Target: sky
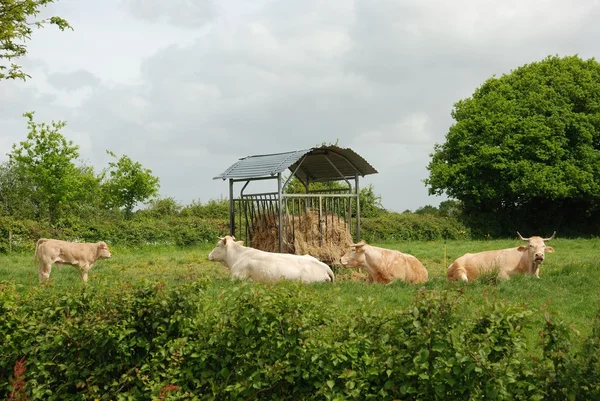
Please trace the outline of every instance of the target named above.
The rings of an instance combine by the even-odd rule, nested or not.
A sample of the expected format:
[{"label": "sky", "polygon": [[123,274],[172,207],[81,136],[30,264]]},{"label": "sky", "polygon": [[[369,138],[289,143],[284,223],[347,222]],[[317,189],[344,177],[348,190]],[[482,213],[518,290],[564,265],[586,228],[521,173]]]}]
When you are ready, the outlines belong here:
[{"label": "sky", "polygon": [[160,178],[160,197],[172,197],[182,204],[228,197],[228,182],[212,179],[244,156],[306,149],[326,142],[353,149],[379,172],[361,179],[361,187],[371,184],[387,209],[400,212],[428,205],[437,206],[444,196],[429,196],[424,181],[435,143],[443,143],[452,121],[451,114],[455,102],[468,97],[490,77],[505,74],[523,65],[552,56],[579,55],[582,59],[598,58],[600,30],[600,0],[507,0],[501,1],[479,0],[255,0],[57,0],[43,11],[42,17],[57,15],[67,19],[75,30],[62,32],[52,26],[35,31],[27,45],[29,54],[18,61],[32,77],[24,81],[0,81],[0,162],[6,161],[13,145],[27,139],[25,112],[35,111],[35,122],[67,121],[62,134],[79,147],[81,161],[101,171],[112,159],[105,150],[131,157]]}]

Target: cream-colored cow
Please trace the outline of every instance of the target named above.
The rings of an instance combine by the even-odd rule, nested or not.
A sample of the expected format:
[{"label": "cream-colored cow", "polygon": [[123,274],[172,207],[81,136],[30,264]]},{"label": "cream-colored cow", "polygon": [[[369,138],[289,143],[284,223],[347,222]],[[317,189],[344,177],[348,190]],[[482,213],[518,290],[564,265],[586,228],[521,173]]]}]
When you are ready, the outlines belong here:
[{"label": "cream-colored cow", "polygon": [[370,281],[381,283],[389,283],[395,280],[400,280],[410,283],[422,283],[426,282],[428,278],[428,274],[427,270],[421,262],[414,256],[397,251],[368,245],[363,240],[359,243],[351,245],[352,249],[342,256],[341,260],[342,266],[353,268],[362,268],[366,270],[369,276]]},{"label": "cream-colored cow", "polygon": [[38,274],[40,283],[48,280],[51,272],[51,266],[55,263],[60,265],[65,264],[75,266],[79,270],[81,278],[85,283],[88,279],[88,272],[97,260],[111,258],[111,254],[105,242],[89,243],[75,243],[59,240],[42,238],[37,241],[34,256],[34,261],[40,260]]},{"label": "cream-colored cow", "polygon": [[293,280],[298,280],[304,283],[317,282],[333,282],[335,278],[333,272],[328,265],[309,255],[299,255],[268,252],[244,246],[242,241],[236,241],[231,235],[220,239],[216,246],[208,256],[209,260],[219,262],[230,269],[232,278],[250,278],[255,281],[266,282],[276,282],[282,279]]},{"label": "cream-colored cow", "polygon": [[525,245],[513,248],[486,251],[473,254],[467,253],[457,259],[448,267],[447,274],[448,279],[454,280],[473,281],[483,273],[493,272],[497,271],[500,279],[508,279],[512,276],[518,274],[529,274],[539,278],[540,268],[545,256],[545,252],[554,253],[554,248],[545,245],[545,242],[549,241],[555,238],[556,232],[549,238],[542,238],[538,236],[533,236],[529,238],[525,238],[517,231],[519,239],[529,242],[527,246]]}]

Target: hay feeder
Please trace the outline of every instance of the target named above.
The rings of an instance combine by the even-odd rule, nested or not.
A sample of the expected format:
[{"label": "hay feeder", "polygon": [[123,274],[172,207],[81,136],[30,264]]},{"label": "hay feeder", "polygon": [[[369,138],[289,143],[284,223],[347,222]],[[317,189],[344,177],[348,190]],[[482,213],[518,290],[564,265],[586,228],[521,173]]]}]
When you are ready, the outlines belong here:
[{"label": "hay feeder", "polygon": [[[369,163],[351,149],[334,146],[322,146],[303,150],[281,153],[249,156],[242,158],[213,179],[229,180],[230,220],[230,234],[250,246],[267,251],[312,255],[329,264],[335,264],[351,243],[360,241],[360,222],[359,177],[378,173]],[[345,182],[342,189],[317,192],[309,190],[311,183],[332,181]],[[248,185],[264,186],[266,180],[276,180],[277,191],[247,193]],[[304,193],[286,193],[286,187],[294,176],[304,185]],[[235,183],[244,183],[238,194],[233,193]],[[288,168],[291,173],[286,179],[283,174]]]}]

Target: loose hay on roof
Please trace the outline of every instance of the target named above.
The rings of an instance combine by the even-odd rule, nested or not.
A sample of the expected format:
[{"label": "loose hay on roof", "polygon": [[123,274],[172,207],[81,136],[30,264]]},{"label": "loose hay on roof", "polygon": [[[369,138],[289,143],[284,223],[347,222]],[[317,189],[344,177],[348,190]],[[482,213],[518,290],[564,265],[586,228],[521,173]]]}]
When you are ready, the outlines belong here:
[{"label": "loose hay on roof", "polygon": [[[320,222],[318,211],[310,210],[306,214],[296,215],[286,215],[282,217],[284,229],[282,252],[301,255],[308,254],[330,265],[338,264],[341,257],[352,243],[352,238],[346,221],[341,217],[329,212],[323,213]],[[278,215],[266,214],[255,217],[252,223],[251,246],[255,248],[270,252],[279,252],[279,240]]]}]

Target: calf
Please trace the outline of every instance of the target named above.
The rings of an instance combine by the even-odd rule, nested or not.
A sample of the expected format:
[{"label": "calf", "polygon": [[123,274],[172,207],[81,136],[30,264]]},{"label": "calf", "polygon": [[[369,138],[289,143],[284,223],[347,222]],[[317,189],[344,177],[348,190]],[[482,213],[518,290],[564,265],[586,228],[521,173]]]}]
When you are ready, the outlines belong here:
[{"label": "calf", "polygon": [[210,261],[217,261],[231,269],[231,278],[250,278],[255,281],[266,282],[276,282],[281,279],[298,280],[304,283],[317,282],[334,282],[334,274],[328,265],[309,255],[299,255],[267,252],[249,247],[244,246],[242,241],[236,241],[231,235],[220,239],[213,251],[207,256]]},{"label": "calf", "polygon": [[422,263],[414,256],[397,251],[368,245],[363,240],[359,243],[351,245],[352,249],[342,256],[341,260],[342,266],[353,268],[362,268],[366,270],[369,276],[370,281],[387,284],[395,280],[400,280],[410,283],[423,283],[427,281],[428,277],[428,272]]},{"label": "calf", "polygon": [[545,252],[554,253],[554,248],[545,245],[545,242],[549,241],[555,238],[556,232],[549,238],[542,238],[538,236],[527,238],[522,237],[518,231],[517,233],[519,238],[523,241],[527,241],[529,245],[497,250],[491,250],[473,254],[467,253],[457,259],[448,267],[447,274],[448,279],[452,280],[473,281],[482,273],[497,272],[500,279],[508,279],[512,276],[518,274],[529,274],[539,278],[540,268],[545,256]]},{"label": "calf", "polygon": [[79,270],[81,278],[86,283],[88,279],[88,272],[96,261],[100,259],[108,259],[112,256],[105,242],[89,243],[75,243],[59,240],[42,238],[37,241],[34,256],[34,262],[39,259],[40,263],[38,273],[40,283],[49,280],[52,264],[62,265],[63,264],[75,266]]}]

